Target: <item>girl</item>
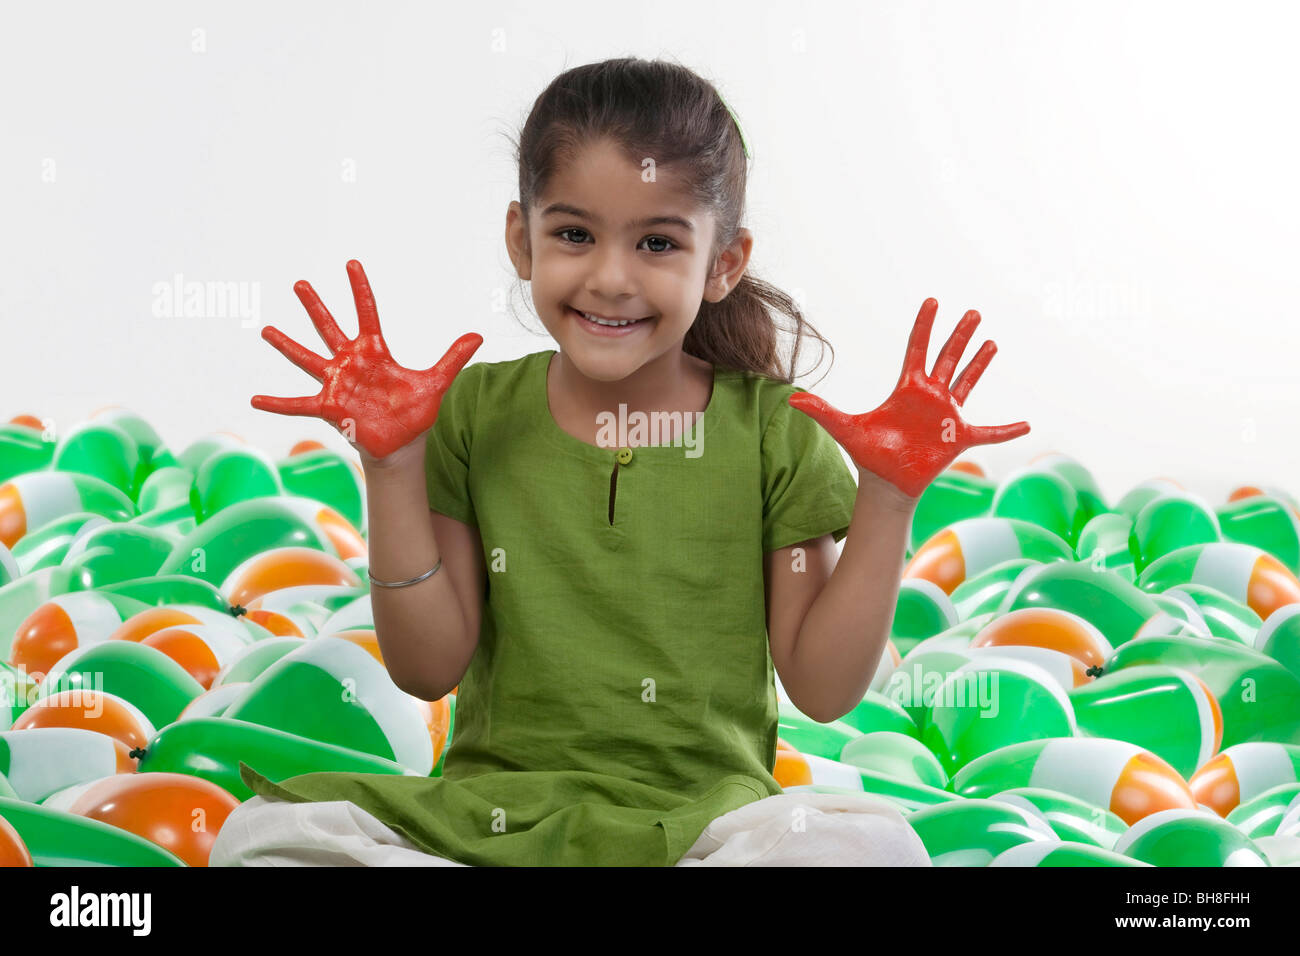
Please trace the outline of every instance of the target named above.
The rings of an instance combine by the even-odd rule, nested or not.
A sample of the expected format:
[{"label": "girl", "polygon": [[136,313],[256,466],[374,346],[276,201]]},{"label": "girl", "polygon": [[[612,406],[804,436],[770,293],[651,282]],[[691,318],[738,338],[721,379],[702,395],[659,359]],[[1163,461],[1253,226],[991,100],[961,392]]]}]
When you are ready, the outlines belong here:
[{"label": "girl", "polygon": [[[560,347],[509,361],[466,365],[483,338],[466,333],[432,369],[398,367],[383,344],[373,297],[359,262],[347,263],[359,317],[359,336],[347,341],[307,282],[295,287],[333,356],[317,356],[268,326],[263,336],[324,386],[312,399],[252,398],[256,409],[325,418],[355,442],[367,478],[374,622],[387,670],[400,688],[430,701],[458,688],[456,728],[441,778],[315,772],[274,783],[242,764],[243,780],[257,794],[228,819],[213,848],[213,863],[348,863],[641,865],[822,863],[930,865],[920,841],[893,805],[862,795],[784,793],[772,775],[777,741],[776,677],[796,708],[819,721],[836,720],[862,699],[889,636],[911,514],[926,484],[968,446],[1024,435],[1029,425],[970,428],[957,411],[996,350],[987,341],[949,391],[952,374],[980,317],[968,311],[927,376],[924,366],[936,301],[922,304],[895,392],[870,414],[846,416],[797,386],[778,360],[771,308],[795,319],[795,356],[806,324],[790,298],[746,272],[753,236],[741,226],[748,157],[738,127],[713,86],[680,65],[619,58],[560,74],[536,101],[519,142],[519,198],[507,210],[506,247],[545,327]],[[835,443],[858,465],[856,485]],[[669,424],[647,439],[645,419]]]}]

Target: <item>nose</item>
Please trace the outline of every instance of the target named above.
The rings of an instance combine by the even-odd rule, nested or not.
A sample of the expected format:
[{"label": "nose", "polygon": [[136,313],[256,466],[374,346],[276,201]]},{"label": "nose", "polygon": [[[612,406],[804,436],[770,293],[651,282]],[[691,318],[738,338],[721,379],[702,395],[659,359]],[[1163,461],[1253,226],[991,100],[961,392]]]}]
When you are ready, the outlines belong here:
[{"label": "nose", "polygon": [[635,263],[629,260],[629,254],[615,244],[607,242],[597,247],[593,255],[586,258],[590,266],[584,284],[585,291],[600,299],[613,301],[634,296],[638,293],[639,288],[635,272]]}]

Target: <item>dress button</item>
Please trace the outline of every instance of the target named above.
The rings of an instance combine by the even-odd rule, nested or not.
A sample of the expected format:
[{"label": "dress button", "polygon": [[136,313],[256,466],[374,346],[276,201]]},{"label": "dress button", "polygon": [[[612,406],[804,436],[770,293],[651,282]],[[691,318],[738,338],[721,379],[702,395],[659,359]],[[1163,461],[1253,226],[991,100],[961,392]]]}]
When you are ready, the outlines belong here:
[{"label": "dress button", "polygon": [[630,448],[622,448],[618,450],[616,458],[619,463],[624,465],[628,464],[632,460],[633,454]]}]

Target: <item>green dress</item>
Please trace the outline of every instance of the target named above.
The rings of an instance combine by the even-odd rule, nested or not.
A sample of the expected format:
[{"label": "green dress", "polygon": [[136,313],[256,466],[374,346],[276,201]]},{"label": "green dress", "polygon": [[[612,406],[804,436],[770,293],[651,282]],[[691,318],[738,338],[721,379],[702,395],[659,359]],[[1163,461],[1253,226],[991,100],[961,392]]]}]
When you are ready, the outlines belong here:
[{"label": "green dress", "polygon": [[561,430],[546,401],[550,349],[503,362],[473,364],[462,369],[447,392],[428,440],[426,462],[429,508],[479,529],[488,574],[479,645],[458,688],[455,727],[441,777],[407,777],[347,772],[308,773],[274,783],[241,763],[241,777],[255,793],[293,801],[350,800],[431,853],[470,865],[673,865],[713,819],[753,801],[783,792],[773,776],[779,716],[765,614],[764,553],[830,533],[838,543],[847,533],[858,489],[838,445],[816,422],[786,403],[797,387],[760,375],[715,367],[712,395],[701,419],[673,444],[639,445],[657,439],[625,434],[626,447],[596,447]]}]

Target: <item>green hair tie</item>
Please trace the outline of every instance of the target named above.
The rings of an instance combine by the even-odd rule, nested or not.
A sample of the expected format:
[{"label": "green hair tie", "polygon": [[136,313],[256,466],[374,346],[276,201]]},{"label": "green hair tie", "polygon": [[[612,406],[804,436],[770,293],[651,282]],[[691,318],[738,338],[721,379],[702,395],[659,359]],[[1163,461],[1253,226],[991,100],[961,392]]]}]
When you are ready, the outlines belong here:
[{"label": "green hair tie", "polygon": [[730,115],[736,127],[737,132],[741,140],[744,153],[747,159],[752,159],[749,149],[736,114],[719,92],[719,98]]}]

